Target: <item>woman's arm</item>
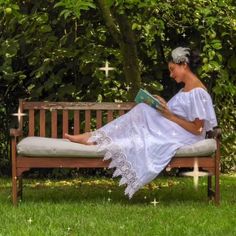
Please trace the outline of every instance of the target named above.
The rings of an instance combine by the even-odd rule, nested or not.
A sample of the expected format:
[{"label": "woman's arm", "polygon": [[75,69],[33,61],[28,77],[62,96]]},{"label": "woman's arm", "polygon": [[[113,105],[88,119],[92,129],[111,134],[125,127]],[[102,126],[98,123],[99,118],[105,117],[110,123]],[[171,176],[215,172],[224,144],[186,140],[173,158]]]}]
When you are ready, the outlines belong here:
[{"label": "woman's arm", "polygon": [[158,96],[154,95],[160,100],[161,104],[161,108],[157,110],[163,115],[163,116],[179,125],[186,130],[196,135],[200,135],[201,134],[203,130],[204,120],[201,120],[197,118],[193,121],[188,121],[183,118],[176,115],[171,112],[168,107],[166,101],[162,98]]},{"label": "woman's arm", "polygon": [[200,135],[202,133],[203,129],[204,121],[197,118],[193,121],[188,121],[173,114],[171,116],[167,117],[166,118],[176,123],[182,127],[183,128],[192,133],[196,135]]}]

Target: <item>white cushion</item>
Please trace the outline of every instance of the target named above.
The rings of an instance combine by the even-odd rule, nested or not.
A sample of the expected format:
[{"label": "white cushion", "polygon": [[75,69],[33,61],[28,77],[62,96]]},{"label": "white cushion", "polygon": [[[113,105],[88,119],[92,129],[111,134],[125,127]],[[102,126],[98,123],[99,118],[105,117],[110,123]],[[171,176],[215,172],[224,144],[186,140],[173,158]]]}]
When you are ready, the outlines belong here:
[{"label": "white cushion", "polygon": [[[22,156],[30,156],[35,157],[39,156],[43,157],[92,157],[90,158],[97,157],[103,157],[106,151],[102,150],[98,150],[98,145],[85,145],[77,143],[71,142],[66,139],[49,138],[41,137],[28,137],[23,139],[18,143],[17,148],[17,153]],[[195,156],[207,156],[213,154],[216,149],[216,141],[213,139],[205,139],[194,144],[185,146],[178,149],[175,156],[184,156],[188,157]]]},{"label": "white cushion", "polygon": [[201,156],[207,156],[211,155],[215,152],[217,148],[216,141],[215,139],[206,139],[202,140],[190,145],[187,145],[178,149],[175,155],[177,157],[181,156],[184,157]]},{"label": "white cushion", "polygon": [[38,157],[36,156],[58,157],[103,157],[105,153],[104,151],[98,151],[98,146],[96,145],[85,145],[77,143],[71,142],[67,139],[52,138],[38,137],[28,137],[23,139],[18,143],[17,148],[17,152],[19,155],[26,156],[33,156]]}]

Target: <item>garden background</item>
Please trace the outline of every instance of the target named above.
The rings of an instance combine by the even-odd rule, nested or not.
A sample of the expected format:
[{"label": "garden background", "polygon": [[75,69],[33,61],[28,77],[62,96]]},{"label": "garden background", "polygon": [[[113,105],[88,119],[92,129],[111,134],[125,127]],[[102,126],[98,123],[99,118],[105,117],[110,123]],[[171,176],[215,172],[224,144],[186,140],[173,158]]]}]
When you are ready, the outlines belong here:
[{"label": "garden background", "polygon": [[[206,83],[214,102],[218,120],[222,131],[222,148],[221,171],[228,172],[235,169],[236,157],[235,109],[236,85],[236,2],[232,0],[198,0],[194,1],[182,0],[149,0],[145,1],[129,0],[125,1],[111,0],[84,1],[76,0],[36,0],[0,0],[0,175],[10,176],[10,162],[9,129],[17,126],[17,119],[10,114],[17,111],[19,98],[26,98],[33,101],[128,101],[132,101],[138,89],[142,87],[167,99],[174,95],[179,88],[169,77],[167,65],[169,52],[177,46],[188,46],[195,51],[199,50],[201,58],[201,65],[198,71],[199,77]],[[115,68],[106,79],[103,71],[98,69],[104,65],[108,60],[111,66]]]},{"label": "garden background", "polygon": [[[131,0],[0,0],[0,236],[25,235],[135,235],[207,235],[236,235],[235,219],[236,213],[236,173],[236,126],[235,122],[236,72],[236,0],[147,0],[143,1]],[[206,84],[214,102],[219,124],[222,130],[220,187],[221,191],[221,205],[217,208],[206,196],[207,178],[200,178],[197,191],[193,186],[192,178],[179,178],[178,172],[165,173],[138,191],[131,200],[124,196],[124,188],[118,186],[118,179],[112,179],[110,170],[32,170],[24,180],[24,194],[18,208],[13,207],[11,201],[11,170],[9,129],[18,126],[17,118],[11,115],[18,110],[18,99],[22,98],[34,101],[133,101],[135,95],[140,87],[148,89],[152,93],[159,94],[167,100],[181,88],[169,76],[167,64],[170,51],[177,46],[187,46],[200,53],[201,65],[198,70],[199,77]],[[106,60],[116,69],[109,72],[109,78],[99,68],[104,66]]]}]

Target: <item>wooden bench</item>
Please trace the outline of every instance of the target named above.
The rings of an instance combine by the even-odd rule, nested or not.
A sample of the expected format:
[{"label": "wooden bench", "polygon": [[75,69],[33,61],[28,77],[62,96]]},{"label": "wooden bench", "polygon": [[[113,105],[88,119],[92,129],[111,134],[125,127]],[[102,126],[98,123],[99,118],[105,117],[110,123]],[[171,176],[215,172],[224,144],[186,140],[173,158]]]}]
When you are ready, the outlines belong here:
[{"label": "wooden bench", "polygon": [[[109,161],[103,161],[101,156],[97,158],[73,157],[55,157],[39,156],[35,157],[18,155],[17,150],[17,145],[22,138],[33,136],[60,138],[67,132],[77,134],[93,130],[98,128],[130,110],[135,104],[130,102],[120,103],[100,103],[78,102],[32,102],[21,100],[19,102],[19,112],[28,114],[19,120],[19,128],[10,130],[11,139],[12,161],[12,200],[14,205],[17,205],[19,197],[22,197],[22,174],[32,168],[99,168],[108,166]],[[216,128],[214,132],[208,133],[208,138],[213,137],[217,143],[217,148],[214,154],[209,156],[176,157],[172,159],[168,166],[170,168],[193,167],[196,159],[200,168],[209,172],[208,181],[207,192],[209,199],[214,199],[215,203],[219,205],[220,195],[219,183],[220,165],[220,129]],[[212,186],[212,176],[214,176],[214,183]]]}]

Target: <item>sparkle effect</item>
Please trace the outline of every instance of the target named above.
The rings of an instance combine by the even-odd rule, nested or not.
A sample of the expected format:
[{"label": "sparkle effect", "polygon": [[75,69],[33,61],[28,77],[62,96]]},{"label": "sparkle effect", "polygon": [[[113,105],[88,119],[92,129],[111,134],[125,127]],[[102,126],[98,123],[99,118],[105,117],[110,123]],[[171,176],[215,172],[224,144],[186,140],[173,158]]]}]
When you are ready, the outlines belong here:
[{"label": "sparkle effect", "polygon": [[159,129],[157,132],[158,137],[159,136],[163,134],[162,133]]},{"label": "sparkle effect", "polygon": [[160,202],[156,201],[156,199],[155,197],[154,200],[150,203],[153,204],[156,208],[156,205]]},{"label": "sparkle effect", "polygon": [[27,114],[26,113],[22,113],[20,108],[19,106],[18,111],[17,113],[14,113],[11,115],[19,117],[18,118],[18,123],[20,123],[21,119],[22,116],[26,116]]},{"label": "sparkle effect", "polygon": [[171,167],[168,165],[166,168],[167,173],[168,172],[171,171]]},{"label": "sparkle effect", "polygon": [[129,86],[130,85],[126,86],[126,90],[128,91],[132,88]]},{"label": "sparkle effect", "polygon": [[105,76],[108,77],[109,71],[114,70],[116,69],[113,67],[109,67],[109,63],[107,60],[105,63],[105,67],[100,67],[99,70],[101,70],[105,71]]},{"label": "sparkle effect", "polygon": [[193,171],[183,173],[184,176],[192,176],[194,181],[194,186],[196,190],[198,186],[198,181],[200,176],[206,176],[210,175],[206,172],[199,171],[198,164],[198,162],[196,158],[194,161],[194,167]]},{"label": "sparkle effect", "polygon": [[176,136],[177,134],[174,130],[172,133],[173,136]]}]

